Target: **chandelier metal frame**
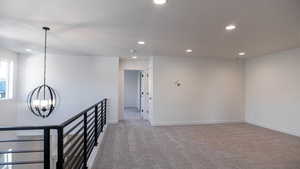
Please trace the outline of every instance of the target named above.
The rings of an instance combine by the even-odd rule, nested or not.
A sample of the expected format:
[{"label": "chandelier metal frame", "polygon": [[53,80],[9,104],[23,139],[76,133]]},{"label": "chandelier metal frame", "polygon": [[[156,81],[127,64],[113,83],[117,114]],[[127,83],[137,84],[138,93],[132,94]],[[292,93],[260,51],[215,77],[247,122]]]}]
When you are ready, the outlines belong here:
[{"label": "chandelier metal frame", "polygon": [[45,118],[49,117],[52,113],[56,107],[57,101],[57,96],[54,89],[48,85],[46,83],[47,57],[47,32],[51,29],[48,27],[42,27],[45,32],[45,37],[44,56],[44,72],[43,84],[37,87],[28,95],[27,102],[29,108],[32,113],[38,117]]}]

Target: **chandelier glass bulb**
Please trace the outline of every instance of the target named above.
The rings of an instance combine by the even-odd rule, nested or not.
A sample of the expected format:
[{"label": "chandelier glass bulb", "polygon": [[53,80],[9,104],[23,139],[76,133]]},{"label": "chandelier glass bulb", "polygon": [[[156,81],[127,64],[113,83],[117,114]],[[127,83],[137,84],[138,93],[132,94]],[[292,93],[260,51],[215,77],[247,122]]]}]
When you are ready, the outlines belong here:
[{"label": "chandelier glass bulb", "polygon": [[35,109],[39,109],[43,112],[45,112],[50,109],[51,109],[52,106],[55,105],[55,100],[52,101],[51,99],[44,99],[40,100],[36,99],[37,100],[33,100],[33,105]]},{"label": "chandelier glass bulb", "polygon": [[33,90],[30,94],[28,100],[28,104],[30,109],[33,114],[39,117],[46,118],[50,116],[50,115],[54,110],[56,106],[56,102],[57,98],[56,99],[56,94],[53,88],[47,85],[41,85]]}]

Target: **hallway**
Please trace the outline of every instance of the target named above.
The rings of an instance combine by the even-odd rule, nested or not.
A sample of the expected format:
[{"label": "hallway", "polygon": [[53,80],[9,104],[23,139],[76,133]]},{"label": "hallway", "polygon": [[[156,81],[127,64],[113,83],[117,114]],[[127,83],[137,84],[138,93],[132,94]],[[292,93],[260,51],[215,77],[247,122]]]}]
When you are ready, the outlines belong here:
[{"label": "hallway", "polygon": [[300,169],[300,138],[284,134],[270,130],[243,123],[229,124],[218,124],[191,126],[163,127],[151,127],[146,121],[123,121],[118,124],[110,125],[107,131],[102,148],[102,152],[97,158],[97,163],[94,169]]}]

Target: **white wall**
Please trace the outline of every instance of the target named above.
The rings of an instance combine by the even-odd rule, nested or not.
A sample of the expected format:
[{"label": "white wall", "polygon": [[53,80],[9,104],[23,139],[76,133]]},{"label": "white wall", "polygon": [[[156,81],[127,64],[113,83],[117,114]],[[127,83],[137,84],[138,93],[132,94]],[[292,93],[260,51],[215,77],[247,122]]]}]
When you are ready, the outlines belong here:
[{"label": "white wall", "polygon": [[[197,57],[186,56],[184,57],[154,57],[153,64],[153,114],[150,118],[153,125],[173,125],[196,124],[222,122],[235,122],[244,121],[244,90],[243,67],[243,63],[239,61],[219,58]],[[174,82],[178,80],[183,84],[179,87],[176,86]]]},{"label": "white wall", "polygon": [[[153,79],[151,85],[153,96],[153,109],[150,119],[153,125],[191,124],[244,121],[244,117],[250,123],[300,136],[299,114],[300,88],[300,56],[300,49],[295,49],[267,56],[248,59],[245,68],[243,62],[228,59],[201,57],[154,57],[153,64],[149,65],[149,61],[121,61],[120,66],[118,57],[59,56],[49,55],[48,60],[48,83],[56,89],[60,96],[60,104],[54,114],[47,119],[43,120],[32,115],[27,109],[25,103],[28,92],[41,83],[42,79],[42,56],[24,56],[18,57],[14,53],[1,50],[0,53],[18,58],[18,82],[19,103],[18,112],[15,107],[16,99],[8,101],[0,101],[0,113],[4,115],[0,120],[0,125],[13,125],[16,117],[16,110],[18,113],[18,125],[34,125],[57,124],[67,119],[93,103],[105,97],[110,98],[109,117],[109,122],[117,122],[123,109],[122,98],[124,70],[142,70],[151,69]],[[178,80],[183,84],[177,88],[174,82]],[[243,116],[246,109],[246,117]]]},{"label": "white wall", "polygon": [[39,125],[58,124],[68,119],[91,105],[104,98],[109,98],[109,107],[108,120],[111,122],[118,122],[118,83],[119,61],[119,57],[103,57],[81,56],[72,56],[50,55],[48,56],[47,75],[47,83],[55,89],[59,96],[59,104],[57,108],[49,118],[43,119],[36,117],[29,111],[26,105],[26,99],[29,92],[37,86],[41,84],[43,76],[42,71],[43,70],[42,66],[43,57],[40,55],[36,55],[32,56],[24,56],[20,57],[19,66],[19,83],[18,87],[20,95],[19,97],[18,116],[18,125]]},{"label": "white wall", "polygon": [[139,71],[130,70],[126,70],[128,71],[125,71],[124,83],[125,102],[125,107],[133,107],[138,108],[139,106]]},{"label": "white wall", "polygon": [[16,106],[17,104],[16,98],[17,98],[16,84],[17,82],[17,73],[18,57],[16,53],[4,49],[0,49],[0,57],[5,57],[10,58],[13,60],[14,64],[14,81],[13,98],[8,100],[0,100],[0,117],[1,115],[0,122],[0,126],[13,126],[16,124],[17,110]]},{"label": "white wall", "polygon": [[300,136],[300,49],[295,49],[262,57],[248,59],[246,63],[246,121],[253,124],[276,130],[299,136]]}]

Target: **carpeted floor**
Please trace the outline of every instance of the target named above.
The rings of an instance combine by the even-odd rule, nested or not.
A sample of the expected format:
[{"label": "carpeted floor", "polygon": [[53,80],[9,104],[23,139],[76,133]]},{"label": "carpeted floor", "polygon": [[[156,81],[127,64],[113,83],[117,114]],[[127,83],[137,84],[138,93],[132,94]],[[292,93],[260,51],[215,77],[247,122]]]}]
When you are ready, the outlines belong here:
[{"label": "carpeted floor", "polygon": [[102,147],[102,152],[98,155],[95,169],[300,169],[300,138],[258,127],[247,124],[221,124],[193,126],[175,127],[151,127],[146,121],[123,121],[121,123],[109,126]]}]

